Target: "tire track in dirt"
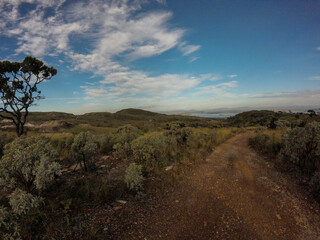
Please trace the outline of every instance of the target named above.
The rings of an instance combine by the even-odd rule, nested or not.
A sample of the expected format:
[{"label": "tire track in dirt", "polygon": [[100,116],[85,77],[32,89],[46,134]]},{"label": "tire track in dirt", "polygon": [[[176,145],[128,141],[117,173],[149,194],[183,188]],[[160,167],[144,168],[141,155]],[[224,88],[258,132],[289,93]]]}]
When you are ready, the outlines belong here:
[{"label": "tire track in dirt", "polygon": [[117,239],[146,239],[150,240],[159,239],[248,239],[307,240],[313,240],[320,239],[320,220],[319,207],[316,203],[307,201],[302,188],[274,169],[272,165],[262,159],[248,147],[247,140],[249,133],[244,133],[234,137],[217,147],[204,164],[202,164],[195,169],[182,181],[172,187],[167,194],[160,195],[155,203],[156,207],[146,207],[142,204],[135,214],[129,207],[122,213],[122,217],[127,216],[135,223],[123,226]]}]

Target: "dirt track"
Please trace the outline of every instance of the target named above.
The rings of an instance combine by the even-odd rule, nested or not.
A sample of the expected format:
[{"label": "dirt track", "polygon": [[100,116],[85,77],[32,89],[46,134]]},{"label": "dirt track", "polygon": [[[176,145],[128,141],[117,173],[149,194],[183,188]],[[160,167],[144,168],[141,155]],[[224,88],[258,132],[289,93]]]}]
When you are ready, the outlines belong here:
[{"label": "dirt track", "polygon": [[248,134],[240,134],[216,148],[206,162],[198,167],[185,179],[170,189],[168,193],[158,198],[152,206],[141,204],[141,206],[130,206],[130,203],[118,212],[118,220],[127,219],[118,230],[116,236],[112,234],[112,239],[146,239],[150,240],[159,239],[252,239],[257,240],[261,239],[292,240],[296,239],[307,240],[320,239],[320,216],[318,204],[307,198],[300,186],[295,183],[275,170],[273,166],[262,159],[248,147],[247,142]]}]

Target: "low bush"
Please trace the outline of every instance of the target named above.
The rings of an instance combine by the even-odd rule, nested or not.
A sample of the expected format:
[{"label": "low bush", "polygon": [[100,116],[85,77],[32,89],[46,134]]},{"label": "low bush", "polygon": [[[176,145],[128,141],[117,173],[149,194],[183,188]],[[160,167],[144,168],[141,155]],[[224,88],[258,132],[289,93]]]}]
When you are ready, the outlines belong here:
[{"label": "low bush", "polygon": [[118,128],[114,137],[113,154],[114,157],[119,158],[127,158],[132,155],[131,142],[135,139],[142,135],[143,133],[142,131],[135,127],[130,125],[126,125]]},{"label": "low bush", "polygon": [[63,166],[70,166],[75,163],[71,152],[71,148],[73,141],[73,136],[69,137],[67,137],[51,139],[51,141],[50,141],[52,145],[56,150],[57,151],[60,158],[60,160]]},{"label": "low bush", "polygon": [[5,145],[13,141],[14,138],[9,136],[6,134],[1,134],[0,137],[0,159],[2,158]]},{"label": "low bush", "polygon": [[79,163],[81,167],[83,162],[83,167],[85,171],[87,171],[90,164],[92,164],[92,161],[96,159],[97,151],[97,144],[95,143],[93,135],[89,132],[81,132],[75,137],[72,145],[71,146],[71,150],[74,160]]},{"label": "low bush", "polygon": [[111,133],[107,133],[99,137],[98,146],[98,150],[100,154],[108,155],[112,154],[114,143],[115,145],[115,138],[113,134]]},{"label": "low bush", "polygon": [[154,133],[147,134],[136,139],[131,144],[133,156],[137,163],[141,164],[147,172],[155,170],[165,166],[168,161],[167,157],[168,157],[166,149],[166,137],[162,133],[156,132],[152,132]]},{"label": "low bush", "polygon": [[283,138],[283,147],[281,151],[281,157],[283,161],[289,162],[299,167],[301,171],[302,171],[308,174],[311,174],[318,169],[320,169],[320,124],[315,122],[307,124],[305,127],[298,127],[293,129],[286,134]]},{"label": "low bush", "polygon": [[129,190],[134,192],[136,194],[141,194],[143,190],[143,181],[144,179],[142,171],[142,166],[135,163],[131,163],[126,170],[125,178],[124,180],[126,185]]},{"label": "low bush", "polygon": [[270,157],[274,157],[278,155],[282,147],[282,142],[281,137],[283,133],[282,131],[274,130],[261,130],[253,136],[249,137],[248,142],[249,146],[251,147],[258,152],[262,154]]},{"label": "low bush", "polygon": [[37,138],[33,138],[21,137],[6,145],[4,150],[4,154],[0,162],[0,185],[8,197],[6,207],[0,206],[0,235],[4,235],[4,239],[20,239],[20,222],[34,209],[40,206],[43,201],[42,194],[48,187],[54,183],[55,177],[61,174],[61,170],[60,166],[57,162],[58,156],[56,152],[50,144],[48,139],[43,137]]}]

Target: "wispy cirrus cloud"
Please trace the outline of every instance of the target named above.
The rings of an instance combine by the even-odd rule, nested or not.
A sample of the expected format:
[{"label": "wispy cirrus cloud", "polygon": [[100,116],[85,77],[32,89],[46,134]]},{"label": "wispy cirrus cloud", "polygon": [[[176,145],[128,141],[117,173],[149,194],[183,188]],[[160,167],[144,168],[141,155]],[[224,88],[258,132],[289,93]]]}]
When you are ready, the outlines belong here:
[{"label": "wispy cirrus cloud", "polygon": [[312,80],[320,80],[320,76],[313,76],[308,79]]},{"label": "wispy cirrus cloud", "polygon": [[196,45],[188,44],[187,42],[183,42],[179,44],[179,48],[180,50],[183,54],[183,56],[187,56],[199,50],[201,47],[200,45]]},{"label": "wispy cirrus cloud", "polygon": [[237,74],[233,74],[231,75],[227,75],[228,78],[235,78],[239,76]]},{"label": "wispy cirrus cloud", "polygon": [[201,87],[196,88],[196,92],[193,94],[198,95],[212,95],[216,97],[222,97],[233,98],[237,96],[233,94],[229,91],[232,89],[237,87],[238,86],[238,82],[236,81],[232,81],[230,82],[226,82],[214,85],[212,85]]},{"label": "wispy cirrus cloud", "polygon": [[320,90],[318,89],[314,90],[310,89],[304,89],[306,90],[292,91],[287,91],[279,92],[267,93],[250,95],[250,98],[316,98],[314,97],[319,98],[320,96]]}]

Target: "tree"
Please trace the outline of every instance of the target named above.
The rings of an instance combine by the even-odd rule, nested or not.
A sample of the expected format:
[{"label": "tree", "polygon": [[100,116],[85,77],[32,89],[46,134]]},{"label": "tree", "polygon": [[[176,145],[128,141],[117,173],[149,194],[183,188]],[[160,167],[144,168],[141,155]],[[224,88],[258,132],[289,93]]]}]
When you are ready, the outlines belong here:
[{"label": "tree", "polygon": [[39,100],[42,98],[40,89],[38,91],[38,84],[46,80],[50,79],[57,74],[57,70],[55,68],[46,66],[43,62],[31,56],[27,56],[22,62],[16,62],[4,61],[0,62],[0,117],[4,119],[8,119],[12,121],[16,128],[17,135],[20,137],[24,132],[24,126],[29,113],[28,108],[34,104],[35,100]]}]

